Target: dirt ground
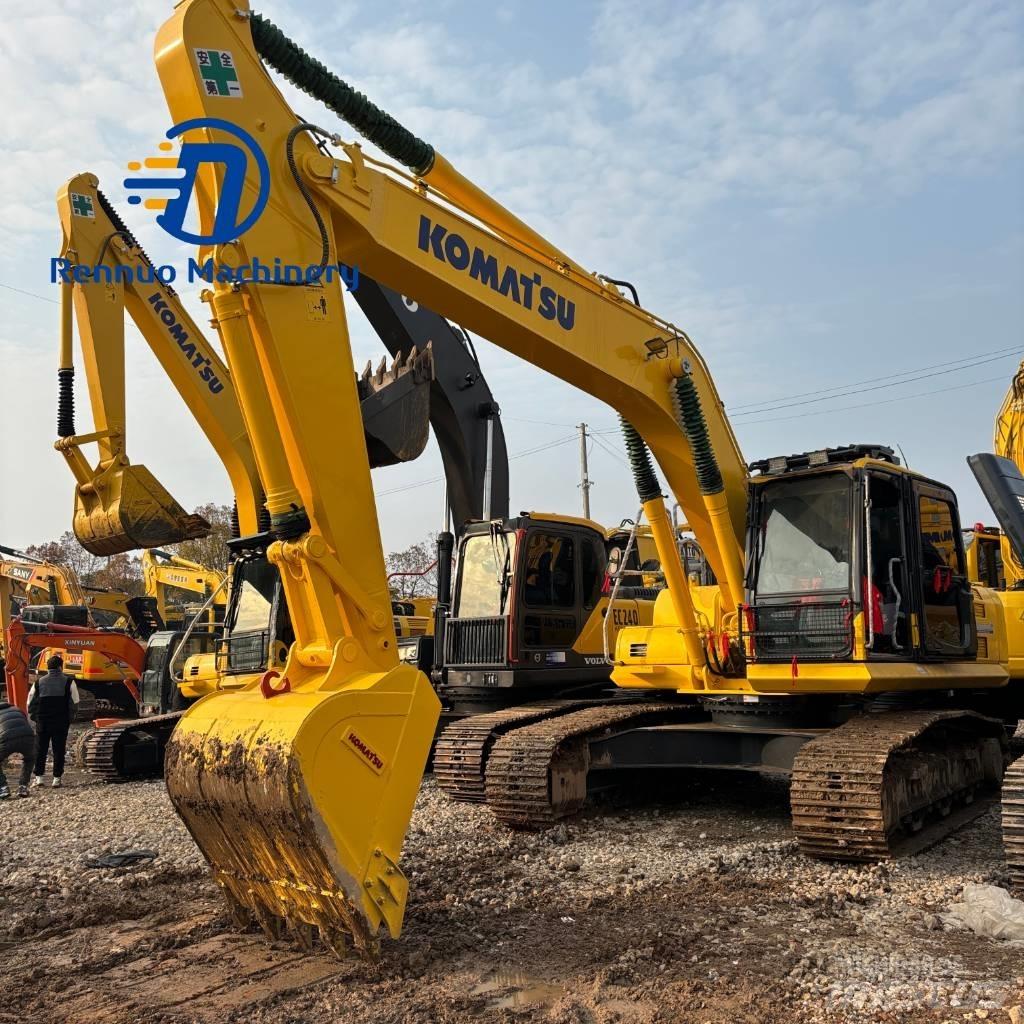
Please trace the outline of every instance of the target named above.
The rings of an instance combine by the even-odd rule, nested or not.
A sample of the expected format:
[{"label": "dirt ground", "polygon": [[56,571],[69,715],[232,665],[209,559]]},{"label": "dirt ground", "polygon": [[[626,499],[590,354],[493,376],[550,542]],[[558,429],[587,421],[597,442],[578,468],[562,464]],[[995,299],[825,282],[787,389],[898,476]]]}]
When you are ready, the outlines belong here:
[{"label": "dirt ground", "polygon": [[[46,1024],[374,1022],[542,1021],[554,1024],[864,1021],[925,1022],[984,1020],[1022,1024],[1024,949],[954,929],[942,916],[968,881],[1004,882],[997,814],[990,812],[936,849],[897,864],[855,868],[809,862],[798,855],[789,833],[785,787],[752,777],[691,777],[662,798],[638,807],[597,806],[576,821],[540,836],[510,834],[482,808],[451,804],[429,779],[424,785],[402,859],[412,887],[403,937],[385,941],[378,964],[305,953],[232,928],[191,840],[173,813],[161,782],[106,787],[69,771],[66,788],[0,804],[0,1022]],[[150,847],[158,859],[126,869],[87,869],[84,857],[133,847]]]}]

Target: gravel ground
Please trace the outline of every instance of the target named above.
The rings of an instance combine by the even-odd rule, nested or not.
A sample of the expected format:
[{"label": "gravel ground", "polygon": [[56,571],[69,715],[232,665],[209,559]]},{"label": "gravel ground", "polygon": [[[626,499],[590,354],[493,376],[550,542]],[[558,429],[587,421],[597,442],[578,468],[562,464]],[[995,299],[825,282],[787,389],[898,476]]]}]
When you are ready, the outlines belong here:
[{"label": "gravel ground", "polygon": [[[161,781],[108,787],[69,772],[67,787],[0,804],[0,1022],[257,1022],[545,1021],[560,1024],[622,1022],[963,1021],[1024,1022],[1024,949],[950,928],[941,917],[967,882],[1005,883],[995,810],[922,856],[887,865],[850,868],[800,858],[790,835],[785,787],[753,777],[693,776],[667,800],[629,809],[603,805],[544,835],[510,834],[484,808],[452,804],[428,779],[419,799],[402,862],[412,886],[405,932],[398,942],[386,941],[379,964],[308,954],[232,929],[195,846],[172,810]],[[85,857],[136,846],[157,850],[157,860],[126,870],[89,870],[81,864]]]}]

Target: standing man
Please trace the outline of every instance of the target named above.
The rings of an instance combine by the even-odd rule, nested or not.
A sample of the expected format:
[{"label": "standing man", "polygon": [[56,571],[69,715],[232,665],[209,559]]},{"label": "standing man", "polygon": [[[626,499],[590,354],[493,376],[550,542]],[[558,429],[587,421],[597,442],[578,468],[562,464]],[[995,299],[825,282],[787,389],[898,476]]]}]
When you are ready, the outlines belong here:
[{"label": "standing man", "polygon": [[60,655],[52,655],[47,661],[48,673],[39,677],[30,690],[28,705],[29,713],[36,725],[37,741],[33,787],[42,785],[46,766],[48,750],[52,744],[53,758],[53,788],[59,788],[64,770],[67,737],[75,706],[80,701],[76,683],[62,673],[63,663]]}]

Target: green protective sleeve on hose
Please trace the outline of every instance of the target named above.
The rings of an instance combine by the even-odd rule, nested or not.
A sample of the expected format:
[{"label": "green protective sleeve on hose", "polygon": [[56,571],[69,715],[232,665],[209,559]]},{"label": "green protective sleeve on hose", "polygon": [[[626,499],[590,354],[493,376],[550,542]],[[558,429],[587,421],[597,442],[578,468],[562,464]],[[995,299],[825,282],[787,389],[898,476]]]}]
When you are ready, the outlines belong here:
[{"label": "green protective sleeve on hose", "polygon": [[619,418],[627,454],[634,478],[639,498],[642,504],[662,496],[660,486],[653,465],[648,447],[636,429],[620,414]]},{"label": "green protective sleeve on hose", "polygon": [[298,88],[320,101],[388,155],[417,174],[427,174],[434,162],[434,149],[369,100],[366,96],[351,87],[282,33],[274,24],[254,11],[249,19],[255,47],[260,57]]},{"label": "green protective sleeve on hose", "polygon": [[725,487],[708,433],[707,424],[702,410],[700,397],[690,375],[685,375],[675,380],[673,403],[677,418],[691,448],[697,477],[702,494],[709,495],[720,493]]}]

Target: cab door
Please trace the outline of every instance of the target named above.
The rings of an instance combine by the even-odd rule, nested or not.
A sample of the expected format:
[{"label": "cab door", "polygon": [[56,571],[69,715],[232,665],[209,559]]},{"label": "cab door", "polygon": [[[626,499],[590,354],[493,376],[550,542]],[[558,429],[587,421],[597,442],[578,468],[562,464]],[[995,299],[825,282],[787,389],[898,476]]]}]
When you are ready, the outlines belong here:
[{"label": "cab door", "polygon": [[581,607],[579,570],[580,550],[579,531],[555,523],[531,526],[520,543],[520,571],[521,575],[520,606],[518,610],[520,645],[523,660],[529,663],[554,665],[565,664],[566,654],[573,647],[581,627],[580,617]]},{"label": "cab door", "polygon": [[916,540],[918,619],[918,648],[924,658],[958,658],[973,657],[976,650],[976,631],[973,614],[973,604],[955,495],[940,485],[915,480],[911,488],[913,535]]}]

